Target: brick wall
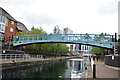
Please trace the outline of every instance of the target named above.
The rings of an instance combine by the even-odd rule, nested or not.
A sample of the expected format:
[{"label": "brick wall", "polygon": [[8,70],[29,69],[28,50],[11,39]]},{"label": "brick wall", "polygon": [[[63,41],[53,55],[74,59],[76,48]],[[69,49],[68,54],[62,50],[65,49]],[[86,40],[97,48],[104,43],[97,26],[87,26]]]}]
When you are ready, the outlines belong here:
[{"label": "brick wall", "polygon": [[[9,37],[13,35],[13,36],[17,34],[19,32],[17,28],[17,22],[14,21],[14,24],[11,24],[11,21],[13,20],[8,19],[7,22],[8,20],[7,25],[5,29],[4,40],[6,42],[10,42],[10,38]],[[13,29],[13,32],[9,31],[12,29]]]}]

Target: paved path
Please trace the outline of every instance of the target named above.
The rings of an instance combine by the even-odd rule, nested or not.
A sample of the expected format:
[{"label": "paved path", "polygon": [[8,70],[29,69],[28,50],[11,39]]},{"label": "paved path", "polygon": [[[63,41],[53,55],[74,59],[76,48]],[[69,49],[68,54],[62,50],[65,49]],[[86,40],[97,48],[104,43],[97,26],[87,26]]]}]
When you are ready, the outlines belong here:
[{"label": "paved path", "polygon": [[[95,62],[96,66],[96,78],[116,78],[120,78],[120,70],[117,70],[109,68],[105,66],[104,62]],[[93,76],[90,64],[89,62],[88,67],[88,78],[93,78]],[[119,80],[120,80],[120,79],[119,79]]]}]

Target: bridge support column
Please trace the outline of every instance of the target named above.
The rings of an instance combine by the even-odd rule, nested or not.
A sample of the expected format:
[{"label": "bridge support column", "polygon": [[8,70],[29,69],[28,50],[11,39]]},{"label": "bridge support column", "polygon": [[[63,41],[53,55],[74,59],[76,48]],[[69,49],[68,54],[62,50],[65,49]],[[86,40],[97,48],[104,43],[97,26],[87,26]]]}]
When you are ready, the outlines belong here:
[{"label": "bridge support column", "polygon": [[79,54],[81,51],[81,44],[79,44]]},{"label": "bridge support column", "polygon": [[85,47],[84,46],[85,46],[84,44],[83,46],[83,53],[85,49]]}]

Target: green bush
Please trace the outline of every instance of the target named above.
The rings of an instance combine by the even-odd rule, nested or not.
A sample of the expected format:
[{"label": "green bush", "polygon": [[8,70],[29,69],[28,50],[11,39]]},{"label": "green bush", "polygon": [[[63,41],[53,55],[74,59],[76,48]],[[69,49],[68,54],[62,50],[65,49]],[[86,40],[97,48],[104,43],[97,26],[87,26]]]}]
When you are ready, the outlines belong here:
[{"label": "green bush", "polygon": [[104,58],[99,58],[99,60],[97,61],[104,62],[105,61]]}]

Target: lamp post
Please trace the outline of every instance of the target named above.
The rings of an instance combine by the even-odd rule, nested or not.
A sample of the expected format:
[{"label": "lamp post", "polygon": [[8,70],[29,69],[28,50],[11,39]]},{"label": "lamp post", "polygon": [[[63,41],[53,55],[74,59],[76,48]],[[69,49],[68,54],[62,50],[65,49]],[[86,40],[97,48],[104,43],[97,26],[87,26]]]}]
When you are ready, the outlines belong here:
[{"label": "lamp post", "polygon": [[114,44],[114,56],[117,52],[117,33],[115,33],[115,37]]}]

